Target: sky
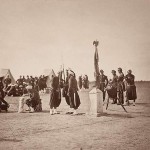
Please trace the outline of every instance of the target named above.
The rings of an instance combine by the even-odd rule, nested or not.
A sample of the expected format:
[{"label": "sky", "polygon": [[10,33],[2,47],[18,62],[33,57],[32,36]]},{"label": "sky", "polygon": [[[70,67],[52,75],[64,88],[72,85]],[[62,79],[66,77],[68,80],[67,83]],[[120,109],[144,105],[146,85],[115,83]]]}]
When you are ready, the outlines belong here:
[{"label": "sky", "polygon": [[43,74],[44,69],[53,69],[57,73],[59,70],[61,65],[64,64],[65,68],[71,68],[77,75],[86,74],[89,76],[89,80],[94,80],[94,54],[95,48],[92,43],[96,38],[99,42],[98,50],[99,54],[99,67],[104,70],[105,74],[111,79],[111,69],[117,70],[118,66],[122,68],[125,75],[128,69],[132,70],[136,80],[150,80],[150,0],[0,0],[0,68],[9,68],[16,79],[21,75],[38,75]]}]

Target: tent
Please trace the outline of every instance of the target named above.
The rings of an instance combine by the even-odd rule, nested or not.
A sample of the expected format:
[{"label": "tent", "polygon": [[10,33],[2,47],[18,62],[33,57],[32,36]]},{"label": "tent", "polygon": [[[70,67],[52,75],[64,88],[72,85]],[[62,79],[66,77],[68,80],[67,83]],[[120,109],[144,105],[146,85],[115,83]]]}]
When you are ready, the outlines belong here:
[{"label": "tent", "polygon": [[43,75],[47,77],[47,82],[46,80],[47,87],[50,87],[52,78],[52,76],[56,76],[53,69],[45,69]]},{"label": "tent", "polygon": [[10,71],[10,69],[1,69],[0,72],[0,77],[4,77],[4,80],[7,76],[8,74],[11,79],[11,83],[14,84],[16,83],[15,80]]}]

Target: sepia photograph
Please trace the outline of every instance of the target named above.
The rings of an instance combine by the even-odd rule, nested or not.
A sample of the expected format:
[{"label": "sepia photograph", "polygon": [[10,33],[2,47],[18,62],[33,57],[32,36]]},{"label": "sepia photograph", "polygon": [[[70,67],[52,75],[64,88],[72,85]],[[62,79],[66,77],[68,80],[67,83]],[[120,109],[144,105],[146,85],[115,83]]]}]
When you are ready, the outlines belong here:
[{"label": "sepia photograph", "polygon": [[150,150],[150,0],[0,0],[0,150]]}]

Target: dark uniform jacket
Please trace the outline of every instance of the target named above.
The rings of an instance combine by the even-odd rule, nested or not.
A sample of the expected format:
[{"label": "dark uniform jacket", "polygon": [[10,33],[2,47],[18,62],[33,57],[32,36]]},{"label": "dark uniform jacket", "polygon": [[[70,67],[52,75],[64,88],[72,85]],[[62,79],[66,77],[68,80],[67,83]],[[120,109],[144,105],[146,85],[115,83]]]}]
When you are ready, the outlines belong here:
[{"label": "dark uniform jacket", "polygon": [[74,92],[78,90],[77,83],[77,81],[74,76],[71,76],[69,79],[69,87],[68,91],[73,91]]},{"label": "dark uniform jacket", "polygon": [[104,91],[104,90],[108,83],[108,79],[107,76],[103,75],[99,75],[99,80],[100,84],[98,85],[100,85],[99,89],[102,91]]},{"label": "dark uniform jacket", "polygon": [[82,76],[79,76],[79,80],[78,83],[80,90],[82,87]]},{"label": "dark uniform jacket", "polygon": [[117,88],[118,78],[118,76],[117,75],[113,75],[112,82],[112,84],[113,88]]},{"label": "dark uniform jacket", "polygon": [[23,85],[23,79],[21,78],[22,79],[17,79],[16,83],[19,85]]},{"label": "dark uniform jacket", "polygon": [[132,74],[128,74],[125,76],[126,84],[127,82],[126,90],[126,94],[127,100],[133,100],[137,99],[137,96],[135,82],[134,83],[135,76]]},{"label": "dark uniform jacket", "polygon": [[123,81],[124,81],[124,74],[122,73],[120,73],[118,77],[118,88],[117,86],[119,92],[120,91],[125,91],[125,85]]},{"label": "dark uniform jacket", "polygon": [[51,83],[50,96],[50,100],[49,104],[51,109],[54,107],[55,108],[59,106],[61,102],[61,92],[59,86],[59,77],[53,77]]},{"label": "dark uniform jacket", "polygon": [[3,90],[4,86],[3,84],[3,80],[4,79],[0,78],[0,90]]},{"label": "dark uniform jacket", "polygon": [[59,77],[53,77],[51,84],[51,88],[55,90],[57,90],[59,87]]},{"label": "dark uniform jacket", "polygon": [[134,78],[135,80],[135,76],[131,74],[127,74],[125,77],[125,79],[127,83],[127,85],[135,85]]},{"label": "dark uniform jacket", "polygon": [[80,99],[77,91],[78,89],[77,85],[77,81],[74,76],[70,76],[69,81],[69,86],[68,91],[70,107],[71,108],[77,109],[79,107],[80,103]]}]

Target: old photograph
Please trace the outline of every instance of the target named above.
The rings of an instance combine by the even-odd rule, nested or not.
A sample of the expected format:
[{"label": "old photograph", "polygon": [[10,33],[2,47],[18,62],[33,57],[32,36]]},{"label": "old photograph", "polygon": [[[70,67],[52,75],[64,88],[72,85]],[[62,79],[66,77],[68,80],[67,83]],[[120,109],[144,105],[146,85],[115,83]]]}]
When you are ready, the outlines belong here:
[{"label": "old photograph", "polygon": [[0,150],[150,150],[150,0],[0,0]]}]

